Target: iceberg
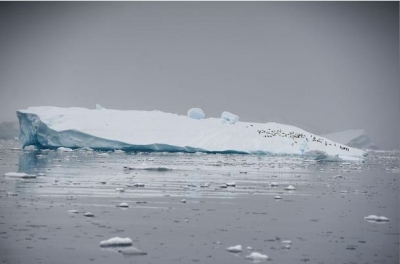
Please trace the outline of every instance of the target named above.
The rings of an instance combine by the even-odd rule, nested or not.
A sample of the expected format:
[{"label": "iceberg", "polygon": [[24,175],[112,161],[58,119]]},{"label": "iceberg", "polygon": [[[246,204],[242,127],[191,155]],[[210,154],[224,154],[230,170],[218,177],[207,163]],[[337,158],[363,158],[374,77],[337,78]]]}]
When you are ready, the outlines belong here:
[{"label": "iceberg", "polygon": [[235,125],[222,124],[219,118],[208,118],[201,121],[185,116],[157,111],[145,111],[104,109],[100,110],[74,107],[65,108],[42,106],[17,111],[20,127],[20,141],[22,147],[34,145],[40,148],[56,149],[61,147],[74,149],[81,148],[88,148],[100,150],[149,151],[184,152],[227,153],[260,154],[297,155],[308,156],[312,153],[318,153],[321,158],[334,157],[334,159],[358,159],[363,157],[364,151],[357,149],[343,146],[330,140],[310,133],[296,127],[272,122],[266,123],[256,123],[235,121]]},{"label": "iceberg", "polygon": [[350,147],[362,149],[378,149],[378,148],[371,140],[365,131],[361,129],[357,130],[349,130],[338,132],[327,134],[322,136],[334,141]]}]

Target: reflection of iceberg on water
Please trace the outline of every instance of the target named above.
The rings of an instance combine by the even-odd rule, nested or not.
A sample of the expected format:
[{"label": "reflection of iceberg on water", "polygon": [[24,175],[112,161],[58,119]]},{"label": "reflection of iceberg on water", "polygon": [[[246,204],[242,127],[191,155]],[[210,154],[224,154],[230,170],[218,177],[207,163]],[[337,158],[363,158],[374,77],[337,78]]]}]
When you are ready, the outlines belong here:
[{"label": "reflection of iceberg on water", "polygon": [[240,117],[225,111],[220,118],[195,119],[190,117],[156,111],[127,111],[107,109],[100,107],[96,109],[47,107],[31,107],[17,112],[20,124],[20,141],[23,146],[33,145],[43,148],[54,148],[63,147],[72,148],[89,147],[95,149],[119,149],[135,151],[199,152],[222,153],[244,153],[290,155],[299,155],[317,153],[344,159],[355,159],[362,158],[363,154],[362,150],[351,148],[342,148],[340,144],[319,136],[314,135],[297,127],[270,122],[266,123],[254,123],[237,121]]}]

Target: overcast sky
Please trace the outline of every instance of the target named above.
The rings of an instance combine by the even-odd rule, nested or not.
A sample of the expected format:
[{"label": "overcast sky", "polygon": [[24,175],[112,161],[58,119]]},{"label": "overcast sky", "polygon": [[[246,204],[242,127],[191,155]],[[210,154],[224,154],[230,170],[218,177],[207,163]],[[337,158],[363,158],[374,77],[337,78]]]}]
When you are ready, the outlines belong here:
[{"label": "overcast sky", "polygon": [[375,143],[384,148],[398,148],[400,131],[399,119],[399,2],[393,2],[153,2],[11,2],[0,2],[0,120],[16,120],[15,110],[31,106],[50,105],[64,107],[76,106],[94,108],[96,102],[109,109],[160,110],[184,115],[190,107],[201,107],[208,116],[219,117],[224,110],[238,114],[242,121],[268,122],[272,121],[295,125],[314,133],[327,133],[350,129],[365,129]]}]

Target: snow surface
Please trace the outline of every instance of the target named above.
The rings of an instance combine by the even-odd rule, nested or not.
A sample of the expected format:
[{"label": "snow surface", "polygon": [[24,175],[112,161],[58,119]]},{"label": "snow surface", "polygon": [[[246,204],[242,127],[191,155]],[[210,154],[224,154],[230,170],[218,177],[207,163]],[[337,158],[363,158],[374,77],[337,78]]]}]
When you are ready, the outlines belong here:
[{"label": "snow surface", "polygon": [[364,130],[347,130],[345,131],[337,132],[324,135],[323,136],[329,139],[334,141],[345,145],[348,146],[361,149],[377,149],[376,145],[374,145]]},{"label": "snow surface", "polygon": [[202,109],[198,108],[192,108],[188,110],[187,116],[193,119],[204,119],[205,117],[205,115]]},{"label": "snow surface", "polygon": [[[16,111],[20,124],[20,141],[22,146],[35,145],[46,148],[55,148],[64,147],[69,148],[118,149],[137,151],[148,151],[234,153],[274,154],[285,155],[309,155],[323,159],[331,158],[335,160],[346,159],[362,160],[364,152],[358,149],[350,148],[348,150],[342,149],[333,141],[314,135],[296,127],[272,122],[266,123],[253,123],[237,121],[235,125],[222,124],[219,118],[207,118],[200,121],[185,116],[157,111],[127,111],[107,109],[100,110],[73,107],[69,108],[49,107],[31,107],[25,110]],[[232,116],[228,116],[230,121]]]}]

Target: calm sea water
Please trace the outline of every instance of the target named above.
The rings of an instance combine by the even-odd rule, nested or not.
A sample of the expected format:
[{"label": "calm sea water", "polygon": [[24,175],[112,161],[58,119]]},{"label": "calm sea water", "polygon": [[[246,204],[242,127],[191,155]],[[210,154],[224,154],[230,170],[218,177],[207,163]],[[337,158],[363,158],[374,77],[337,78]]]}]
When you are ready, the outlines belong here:
[{"label": "calm sea water", "polygon": [[[267,263],[399,263],[399,152],[372,152],[363,163],[335,162],[321,163],[292,156],[285,157],[246,155],[223,155],[171,153],[124,153],[81,151],[60,153],[56,151],[19,151],[2,148],[0,152],[0,263],[244,263],[253,262],[245,258],[253,251],[268,255]],[[134,246],[147,255],[127,255],[117,251],[121,248],[101,248],[98,243],[113,237],[130,237]],[[369,222],[363,219],[368,214],[389,217],[389,222]],[[38,176],[31,179],[3,176],[6,172],[22,172]],[[242,253],[230,253],[225,248],[242,244]],[[117,207],[123,202],[129,204],[128,208]],[[295,186],[295,191],[284,190],[290,185]],[[85,212],[91,212],[95,217],[84,217]],[[77,214],[68,211],[77,210]]]}]

